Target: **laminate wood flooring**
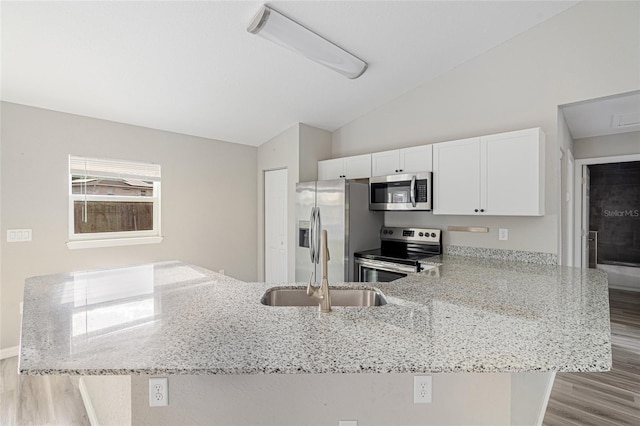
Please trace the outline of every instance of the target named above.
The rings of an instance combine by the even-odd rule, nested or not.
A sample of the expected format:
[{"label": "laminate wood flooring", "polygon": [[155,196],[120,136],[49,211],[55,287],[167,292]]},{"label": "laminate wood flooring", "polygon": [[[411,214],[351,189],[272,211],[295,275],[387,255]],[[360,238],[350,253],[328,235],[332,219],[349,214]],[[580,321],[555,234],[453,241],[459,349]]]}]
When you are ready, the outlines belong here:
[{"label": "laminate wood flooring", "polygon": [[18,357],[12,357],[0,361],[0,426],[29,425],[90,425],[78,388],[78,378],[66,376],[26,376],[17,374]]},{"label": "laminate wood flooring", "polygon": [[640,292],[633,292],[610,289],[610,304],[613,366],[610,372],[596,373],[557,373],[543,423],[546,426],[640,426]]}]

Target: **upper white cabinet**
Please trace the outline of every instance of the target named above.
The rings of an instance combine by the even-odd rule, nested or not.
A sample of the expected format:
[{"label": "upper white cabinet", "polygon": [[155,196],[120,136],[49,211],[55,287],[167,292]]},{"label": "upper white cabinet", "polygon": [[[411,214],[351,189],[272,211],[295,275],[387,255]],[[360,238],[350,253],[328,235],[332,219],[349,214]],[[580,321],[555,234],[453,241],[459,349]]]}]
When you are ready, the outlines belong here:
[{"label": "upper white cabinet", "polygon": [[480,137],[434,144],[433,151],[433,214],[476,214],[480,209]]},{"label": "upper white cabinet", "polygon": [[325,180],[336,179],[340,178],[353,179],[367,178],[371,177],[371,154],[364,154],[355,156],[319,161],[318,164],[318,180]]},{"label": "upper white cabinet", "polygon": [[441,143],[433,145],[434,214],[461,215],[477,215],[544,216],[544,154],[545,136],[539,127],[525,130]]},{"label": "upper white cabinet", "polygon": [[371,172],[372,176],[381,176],[402,173],[406,173],[432,171],[432,145],[425,145],[415,147],[379,152],[371,154]]}]

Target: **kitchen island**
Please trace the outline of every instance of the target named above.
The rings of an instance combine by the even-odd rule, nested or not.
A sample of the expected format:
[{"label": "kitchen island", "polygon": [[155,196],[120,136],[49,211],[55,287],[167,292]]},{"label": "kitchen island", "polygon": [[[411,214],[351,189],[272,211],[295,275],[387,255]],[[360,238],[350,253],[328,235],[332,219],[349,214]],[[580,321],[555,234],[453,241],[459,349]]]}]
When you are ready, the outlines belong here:
[{"label": "kitchen island", "polygon": [[[247,283],[195,266],[176,261],[156,263],[114,270],[82,272],[30,278],[26,281],[19,371],[23,374],[120,375],[181,375],[192,376],[227,375],[274,375],[298,377],[323,375],[370,376],[350,373],[385,373],[379,377],[434,373],[513,373],[571,371],[605,371],[611,368],[611,354],[607,282],[605,273],[593,270],[443,255],[432,259],[437,268],[396,281],[371,285],[385,293],[387,305],[375,307],[335,307],[330,314],[320,314],[315,307],[272,307],[261,304],[261,297],[272,284]],[[330,283],[331,287],[363,287],[363,283]],[[487,380],[495,376],[479,375]]]}]

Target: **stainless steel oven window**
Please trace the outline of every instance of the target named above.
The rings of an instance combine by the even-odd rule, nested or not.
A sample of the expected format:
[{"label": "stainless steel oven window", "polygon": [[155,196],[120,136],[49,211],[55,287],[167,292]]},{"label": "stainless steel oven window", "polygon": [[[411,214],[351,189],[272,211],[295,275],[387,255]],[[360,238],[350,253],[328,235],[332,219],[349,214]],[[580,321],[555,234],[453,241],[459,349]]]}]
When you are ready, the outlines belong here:
[{"label": "stainless steel oven window", "polygon": [[355,258],[356,268],[356,274],[358,278],[358,282],[389,282],[397,279],[406,277],[408,273],[416,272],[416,268],[408,265],[373,260],[361,258]]}]

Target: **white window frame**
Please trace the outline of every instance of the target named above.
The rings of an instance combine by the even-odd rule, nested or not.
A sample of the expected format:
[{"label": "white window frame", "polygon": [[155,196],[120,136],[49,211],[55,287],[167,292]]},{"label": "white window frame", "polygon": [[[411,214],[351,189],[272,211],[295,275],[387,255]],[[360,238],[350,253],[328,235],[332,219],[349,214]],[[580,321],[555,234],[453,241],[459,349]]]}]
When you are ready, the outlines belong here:
[{"label": "white window frame", "polygon": [[[67,248],[74,249],[104,247],[160,243],[162,239],[161,234],[161,192],[160,169],[159,165],[121,160],[103,159],[92,158],[69,155],[68,182],[68,237]],[[74,205],[76,201],[149,202],[153,202],[153,230],[114,232],[82,233],[75,233]],[[110,178],[131,178],[148,181],[153,181],[153,196],[129,196],[107,195],[73,194],[72,177],[80,173],[79,166],[82,162],[84,166],[84,172],[86,176]]]}]

